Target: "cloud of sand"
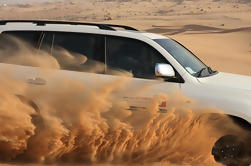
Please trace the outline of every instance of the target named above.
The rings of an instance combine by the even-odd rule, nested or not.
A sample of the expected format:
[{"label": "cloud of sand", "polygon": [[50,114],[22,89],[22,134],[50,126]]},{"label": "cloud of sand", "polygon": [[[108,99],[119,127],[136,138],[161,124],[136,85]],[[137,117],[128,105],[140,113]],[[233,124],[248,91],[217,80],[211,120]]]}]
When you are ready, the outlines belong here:
[{"label": "cloud of sand", "polygon": [[22,91],[22,86],[18,85],[17,87],[14,82],[5,79],[7,78],[1,76],[0,81],[1,81],[0,94],[0,122],[1,126],[0,131],[0,160],[5,159],[12,160],[15,155],[23,152],[22,150],[26,148],[27,144],[26,144],[28,140],[34,133],[35,126],[31,123],[32,118],[31,115],[35,113],[33,109],[24,103],[17,99],[17,98],[14,94]]},{"label": "cloud of sand", "polygon": [[[131,111],[128,103],[121,98],[117,98],[117,93],[123,93],[125,84],[129,83],[128,79],[122,78],[104,83],[100,80],[95,80],[101,84],[93,85],[86,85],[81,82],[70,80],[66,78],[62,78],[52,83],[57,86],[46,86],[38,88],[30,88],[25,84],[19,81],[7,80],[12,84],[7,83],[1,85],[1,90],[0,121],[1,126],[0,133],[0,145],[1,161],[11,161],[49,163],[70,163],[99,164],[103,163],[110,164],[144,164],[157,163],[161,164],[166,163],[173,165],[217,165],[211,155],[211,150],[216,140],[226,133],[217,131],[215,127],[222,123],[219,118],[216,120],[210,116],[205,114],[195,113],[199,110],[193,110],[188,107],[184,100],[176,97],[161,95],[156,95],[150,100],[146,109],[136,109]],[[34,101],[39,107],[39,112],[16,96],[16,92]],[[168,113],[159,113],[159,104],[165,99],[168,104]],[[226,118],[225,122],[228,122],[227,126],[232,123]]]},{"label": "cloud of sand", "polygon": [[[157,164],[186,165],[217,165],[211,155],[211,149],[217,139],[226,133],[215,130],[215,126],[219,126],[221,118],[214,118],[205,114],[200,114],[201,110],[196,110],[196,107],[188,107],[185,99],[175,96],[168,96],[161,94],[157,94],[147,101],[148,103],[145,109],[130,109],[130,104],[122,98],[116,97],[131,90],[126,89],[127,85],[131,83],[129,79],[124,77],[119,77],[115,80],[105,81],[94,77],[92,84],[89,84],[63,77],[51,81],[50,84],[43,86],[31,87],[22,80],[17,80],[7,75],[0,75],[1,83],[0,88],[1,92],[0,97],[1,101],[0,108],[0,160],[7,162],[17,161],[22,162],[59,163],[110,164]],[[168,113],[159,113],[159,106],[162,101],[167,101],[168,109]],[[54,60],[49,57],[40,64],[43,67],[49,64],[49,66],[58,67],[57,61],[47,63],[46,60]],[[35,102],[39,109],[35,109],[32,104],[21,99],[16,94],[24,96],[29,100]],[[140,89],[136,90],[131,91],[136,96],[142,94]],[[30,55],[21,51],[17,57]],[[40,59],[29,59],[37,65]],[[225,125],[230,126],[231,122],[227,118]],[[150,87],[144,88],[145,91],[151,89]]]}]

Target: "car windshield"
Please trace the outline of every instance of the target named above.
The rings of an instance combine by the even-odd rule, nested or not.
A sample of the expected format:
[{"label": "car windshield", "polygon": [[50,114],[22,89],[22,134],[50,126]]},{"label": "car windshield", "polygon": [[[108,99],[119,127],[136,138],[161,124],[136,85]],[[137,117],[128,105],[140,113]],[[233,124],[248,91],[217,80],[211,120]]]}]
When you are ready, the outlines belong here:
[{"label": "car windshield", "polygon": [[166,38],[164,39],[155,39],[154,41],[158,43],[161,46],[174,58],[192,75],[198,77],[204,77],[209,76],[214,73],[216,73],[216,71],[210,70],[212,69],[208,67],[191,52],[182,45],[173,39]]}]

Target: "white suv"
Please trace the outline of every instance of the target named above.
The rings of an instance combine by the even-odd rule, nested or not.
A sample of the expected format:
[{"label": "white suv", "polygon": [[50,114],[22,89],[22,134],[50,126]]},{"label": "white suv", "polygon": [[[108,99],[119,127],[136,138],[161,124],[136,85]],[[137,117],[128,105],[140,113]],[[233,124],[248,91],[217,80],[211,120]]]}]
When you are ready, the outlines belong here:
[{"label": "white suv", "polygon": [[[212,108],[216,108],[222,110],[234,120],[238,125],[244,127],[249,133],[251,129],[251,77],[224,73],[215,71],[208,67],[191,52],[178,42],[170,38],[155,34],[140,32],[132,27],[116,25],[87,23],[52,21],[20,20],[4,20],[0,22],[0,39],[10,35],[25,41],[31,44],[38,49],[49,51],[53,57],[55,47],[60,47],[77,54],[82,54],[86,56],[87,61],[79,66],[70,65],[66,65],[59,59],[62,70],[58,71],[74,79],[85,80],[91,80],[90,75],[85,72],[91,72],[106,79],[112,79],[110,71],[114,69],[130,72],[134,77],[130,79],[134,87],[139,87],[146,85],[150,82],[153,86],[152,91],[147,97],[160,93],[172,94],[174,92],[179,92],[196,100],[203,105]],[[235,163],[237,158],[246,157],[250,157],[250,145],[247,145],[248,150],[240,148],[242,143],[238,142],[236,136],[228,135],[219,139],[213,148],[212,152],[216,160],[228,165]],[[15,72],[19,77],[28,78],[28,82],[32,84],[39,85],[46,84],[46,79],[41,76],[39,72],[35,72],[33,67],[29,67],[20,65],[12,65]],[[89,70],[98,63],[105,64],[97,70]],[[166,104],[161,104],[161,111],[169,110]],[[142,99],[124,95],[127,98],[132,98],[136,100]],[[1,63],[0,67],[10,64]],[[244,155],[240,156],[241,151],[245,151]],[[246,141],[250,144],[251,140]],[[246,165],[250,164],[249,160]],[[155,78],[163,78],[161,80]]]}]

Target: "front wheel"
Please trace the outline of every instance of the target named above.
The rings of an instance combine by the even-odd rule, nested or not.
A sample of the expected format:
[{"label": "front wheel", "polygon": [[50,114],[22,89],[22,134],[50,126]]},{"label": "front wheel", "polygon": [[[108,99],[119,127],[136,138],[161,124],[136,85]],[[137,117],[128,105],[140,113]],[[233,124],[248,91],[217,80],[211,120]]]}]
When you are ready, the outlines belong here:
[{"label": "front wheel", "polygon": [[251,163],[249,153],[249,148],[250,148],[246,143],[247,140],[240,139],[239,137],[232,135],[226,135],[222,137],[221,137],[214,145],[212,149],[212,154],[214,157],[216,161],[228,166],[249,166]]}]

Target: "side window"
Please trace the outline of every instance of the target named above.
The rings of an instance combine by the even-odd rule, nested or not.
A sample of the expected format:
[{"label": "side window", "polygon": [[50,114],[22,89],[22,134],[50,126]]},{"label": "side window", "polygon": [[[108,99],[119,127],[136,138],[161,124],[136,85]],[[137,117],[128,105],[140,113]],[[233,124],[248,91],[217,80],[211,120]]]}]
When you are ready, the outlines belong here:
[{"label": "side window", "polygon": [[41,49],[51,53],[52,56],[55,57],[60,65],[61,69],[67,70],[80,71],[92,72],[99,73],[104,73],[105,67],[104,63],[105,55],[105,48],[104,36],[95,35],[89,34],[78,33],[56,32],[46,32],[43,40],[41,45]]},{"label": "side window", "polygon": [[148,44],[132,39],[117,37],[107,37],[107,56],[106,63],[107,61],[108,70],[123,70],[132,73],[134,77],[141,78],[155,78],[155,65],[158,63],[168,63],[168,61],[157,51],[153,48],[148,45]]},{"label": "side window", "polygon": [[[6,39],[7,37],[9,42],[10,41],[12,36],[13,37],[16,38],[25,42],[31,46],[33,47],[37,47],[38,43],[39,39],[40,41],[41,36],[41,32],[39,31],[6,31],[2,33],[5,37]],[[12,42],[14,42],[13,40]]]},{"label": "side window", "polygon": [[31,58],[31,55],[35,55],[35,54],[37,50],[37,44],[40,38],[41,32],[37,31],[8,31],[0,33],[0,62],[3,63],[14,64],[18,65],[31,66],[37,66],[39,62],[36,62],[35,58]]}]

